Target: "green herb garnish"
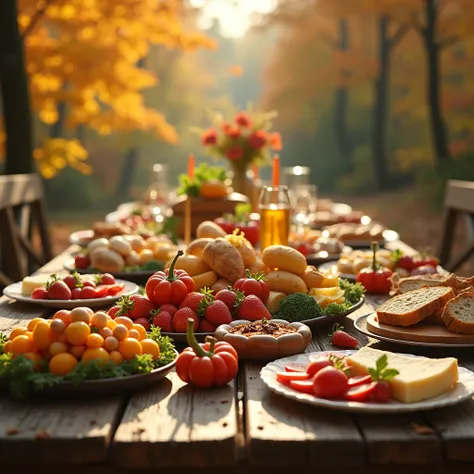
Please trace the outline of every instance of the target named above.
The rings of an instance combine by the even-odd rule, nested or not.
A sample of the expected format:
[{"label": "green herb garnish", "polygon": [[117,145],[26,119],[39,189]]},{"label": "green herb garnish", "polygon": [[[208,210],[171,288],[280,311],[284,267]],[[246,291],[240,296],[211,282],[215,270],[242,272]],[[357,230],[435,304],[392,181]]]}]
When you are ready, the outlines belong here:
[{"label": "green herb garnish", "polygon": [[373,381],[387,381],[399,374],[398,369],[388,368],[388,358],[386,354],[383,354],[376,362],[376,368],[368,368],[368,371]]}]

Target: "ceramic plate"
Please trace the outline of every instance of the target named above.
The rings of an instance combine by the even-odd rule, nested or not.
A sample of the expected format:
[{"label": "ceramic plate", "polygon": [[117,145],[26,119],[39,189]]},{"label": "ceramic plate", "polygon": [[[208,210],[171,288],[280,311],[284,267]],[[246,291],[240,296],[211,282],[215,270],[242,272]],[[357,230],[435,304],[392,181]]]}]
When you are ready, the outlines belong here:
[{"label": "ceramic plate", "polygon": [[[286,364],[291,363],[308,364],[313,357],[331,353],[339,355],[350,355],[357,351],[332,351],[330,352],[306,353],[279,359],[266,365],[260,372],[260,376],[269,389],[276,393],[303,403],[325,408],[356,413],[374,413],[397,414],[408,412],[430,410],[456,404],[469,399],[474,392],[474,373],[463,367],[459,367],[459,382],[447,392],[434,398],[420,402],[407,404],[393,400],[387,403],[370,403],[352,402],[341,400],[326,400],[296,391],[276,380],[276,373],[284,371]],[[402,354],[407,356],[420,358],[421,356]]]},{"label": "ceramic plate", "polygon": [[416,341],[406,340],[379,335],[372,332],[368,329],[367,324],[367,319],[371,314],[361,316],[354,320],[354,326],[358,331],[367,336],[378,340],[398,344],[413,346],[433,347],[454,348],[459,348],[474,347],[474,343],[458,343],[434,342]]},{"label": "ceramic plate", "polygon": [[[111,274],[116,278],[126,279],[131,280],[145,280],[152,276],[156,272],[160,270],[159,268],[151,270],[141,270],[130,272],[112,272]],[[69,258],[64,263],[64,268],[70,272],[76,271],[80,274],[103,273],[92,269],[78,269],[75,267],[74,258]]]},{"label": "ceramic plate", "polygon": [[94,238],[95,234],[93,230],[87,229],[89,230],[83,230],[75,232],[70,234],[69,238],[69,242],[72,244],[78,245],[82,247],[87,247],[87,246]]},{"label": "ceramic plate", "polygon": [[[312,265],[316,266],[321,264],[325,262],[332,262],[339,259],[341,257],[341,253],[335,254],[329,254],[324,251],[318,253],[307,255],[306,258],[308,265]],[[351,247],[345,246],[343,249],[343,253],[347,254],[353,250]]]},{"label": "ceramic plate", "polygon": [[[387,229],[382,232],[383,239],[380,241],[378,241],[380,247],[384,247],[387,243],[396,241],[400,239],[400,235],[394,230]],[[370,248],[373,240],[344,240],[344,244],[349,245],[356,248]]]},{"label": "ceramic plate", "polygon": [[17,301],[28,303],[50,308],[65,309],[71,309],[80,306],[84,306],[92,308],[100,308],[113,305],[117,301],[124,295],[131,295],[137,293],[139,287],[135,283],[128,281],[117,279],[116,282],[120,284],[125,284],[124,290],[117,295],[100,298],[90,299],[64,300],[48,300],[34,299],[29,296],[25,296],[21,294],[21,282],[14,283],[6,287],[3,291],[4,295]]}]

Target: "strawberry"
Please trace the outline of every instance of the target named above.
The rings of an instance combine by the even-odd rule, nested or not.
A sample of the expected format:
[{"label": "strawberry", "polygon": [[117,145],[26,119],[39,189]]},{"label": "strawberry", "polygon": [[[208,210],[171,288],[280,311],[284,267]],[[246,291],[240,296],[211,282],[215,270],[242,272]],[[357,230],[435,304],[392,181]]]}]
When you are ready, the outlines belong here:
[{"label": "strawberry", "polygon": [[71,298],[72,300],[76,300],[81,298],[81,288],[75,288],[71,290]]},{"label": "strawberry", "polygon": [[169,312],[165,311],[160,311],[153,317],[152,322],[152,324],[161,328],[163,331],[168,332],[173,332],[173,318]]},{"label": "strawberry", "polygon": [[269,320],[272,319],[271,313],[268,310],[265,305],[260,298],[254,295],[249,295],[244,298],[237,312],[238,318],[242,319],[246,319],[251,321],[255,321],[265,319]]},{"label": "strawberry", "polygon": [[333,346],[340,348],[357,348],[358,342],[354,337],[343,331],[343,327],[336,323],[333,327],[333,332],[329,335],[331,338],[331,342]]},{"label": "strawberry", "polygon": [[206,295],[202,293],[196,292],[192,292],[187,294],[187,295],[183,301],[180,306],[180,309],[186,307],[190,308],[191,309],[195,312],[197,312],[200,304],[203,299],[206,298]]},{"label": "strawberry", "polygon": [[215,300],[219,300],[224,302],[231,312],[233,313],[237,310],[244,298],[244,294],[237,290],[225,289],[220,291],[215,295]]},{"label": "strawberry", "polygon": [[134,322],[135,324],[139,324],[143,326],[147,332],[149,330],[151,325],[148,319],[146,318],[137,318]]},{"label": "strawberry", "polygon": [[217,325],[225,324],[229,324],[232,320],[232,315],[229,309],[223,301],[217,300],[208,305],[204,313],[205,318],[211,323]]},{"label": "strawberry", "polygon": [[146,318],[150,318],[150,312],[156,308],[156,306],[149,299],[144,296],[136,294],[129,297],[129,301],[131,302],[131,306],[129,310],[128,309],[128,314],[131,319]]},{"label": "strawberry", "polygon": [[214,333],[217,327],[217,326],[209,322],[206,318],[202,318],[200,321],[200,331],[203,332],[207,332]]},{"label": "strawberry", "polygon": [[45,287],[41,287],[33,290],[31,297],[34,299],[48,299],[48,292]]},{"label": "strawberry", "polygon": [[178,308],[177,309],[174,305],[166,303],[166,304],[161,305],[159,309],[163,311],[165,311],[171,314],[171,316],[174,316]]},{"label": "strawberry", "polygon": [[48,299],[55,300],[71,300],[71,290],[64,281],[57,279],[56,275],[53,275],[46,285],[46,287],[48,294]]},{"label": "strawberry", "polygon": [[108,314],[112,319],[116,319],[114,318],[121,315],[124,315],[128,316],[128,312],[123,314],[121,306],[117,305],[114,305],[108,310]]},{"label": "strawberry", "polygon": [[195,330],[199,330],[199,318],[196,313],[191,309],[187,307],[183,307],[178,310],[173,317],[173,326],[175,331],[178,332],[185,333],[187,328],[187,322],[188,318],[194,318],[194,326]]}]

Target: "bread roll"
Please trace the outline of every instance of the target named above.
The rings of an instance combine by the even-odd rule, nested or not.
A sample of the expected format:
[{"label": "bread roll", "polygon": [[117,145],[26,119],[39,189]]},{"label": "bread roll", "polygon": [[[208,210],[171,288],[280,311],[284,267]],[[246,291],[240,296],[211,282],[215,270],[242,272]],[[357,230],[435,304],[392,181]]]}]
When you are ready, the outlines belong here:
[{"label": "bread roll", "polygon": [[290,272],[282,270],[268,272],[266,276],[269,287],[271,291],[284,293],[288,294],[301,293],[307,293],[308,289],[303,279],[299,276]]},{"label": "bread roll", "polygon": [[277,269],[286,271],[297,274],[302,274],[306,271],[307,263],[306,258],[299,252],[297,250],[287,246],[279,245],[273,245],[268,247],[263,251],[262,256],[263,263],[270,269]]},{"label": "bread roll", "polygon": [[93,251],[90,255],[91,263],[91,267],[96,269],[102,272],[118,272],[122,270],[125,265],[125,261],[121,255],[114,251],[106,248],[101,247]]},{"label": "bread roll", "polygon": [[128,241],[121,236],[114,236],[109,239],[109,247],[112,251],[113,250],[123,256],[125,256],[129,255],[132,251],[132,247],[129,241]]},{"label": "bread roll", "polygon": [[88,244],[87,249],[90,255],[94,250],[95,250],[99,248],[108,248],[109,244],[108,240],[105,238],[99,238],[92,241]]},{"label": "bread roll", "polygon": [[[208,264],[205,263],[203,259],[192,255],[181,255],[176,261],[175,265],[175,269],[181,269],[187,272],[190,276],[194,276],[202,274],[211,271],[211,269]],[[171,262],[167,263],[166,268],[168,268]]]},{"label": "bread roll", "polygon": [[125,262],[127,266],[136,266],[140,265],[141,261],[140,256],[136,251],[132,251],[130,254],[124,257]]},{"label": "bread roll", "polygon": [[225,240],[221,238],[218,238],[206,245],[203,252],[203,259],[217,274],[233,283],[238,279],[244,276],[245,269],[241,255],[235,247]]},{"label": "bread roll", "polygon": [[139,235],[126,235],[128,236],[124,236],[124,237],[130,244],[132,248],[135,252],[139,252],[145,248],[145,240]]},{"label": "bread roll", "polygon": [[220,237],[224,237],[228,234],[218,225],[211,221],[204,221],[199,224],[196,230],[196,236],[199,238],[210,238],[215,239]]},{"label": "bread roll", "polygon": [[308,266],[305,271],[302,277],[308,289],[315,288],[320,288],[325,278],[323,274],[318,271],[314,266]]},{"label": "bread roll", "polygon": [[206,245],[214,239],[210,238],[198,238],[190,243],[187,248],[186,250],[186,254],[193,255],[202,258],[203,251]]},{"label": "bread roll", "polygon": [[216,282],[218,277],[216,273],[212,270],[207,272],[192,276],[193,279],[195,284],[195,291],[199,291],[205,287],[211,288]]},{"label": "bread roll", "polygon": [[257,257],[254,263],[248,267],[248,268],[251,273],[266,273],[267,269],[260,257]]},{"label": "bread roll", "polygon": [[228,280],[224,279],[220,278],[222,279],[218,279],[211,287],[211,288],[214,292],[214,294],[216,294],[220,291],[224,289],[226,289],[230,286],[232,286],[232,283]]}]

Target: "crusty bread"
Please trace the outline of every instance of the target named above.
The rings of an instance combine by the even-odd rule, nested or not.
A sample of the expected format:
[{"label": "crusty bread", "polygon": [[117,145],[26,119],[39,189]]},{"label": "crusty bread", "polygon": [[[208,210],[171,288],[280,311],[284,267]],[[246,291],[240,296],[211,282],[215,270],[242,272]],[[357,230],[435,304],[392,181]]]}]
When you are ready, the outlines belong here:
[{"label": "crusty bread", "polygon": [[377,310],[377,318],[380,323],[395,326],[400,326],[407,327],[418,323],[442,308],[451,299],[455,297],[454,290],[450,287],[446,287],[438,286],[436,287],[425,287],[393,297],[382,305]]},{"label": "crusty bread", "polygon": [[445,307],[442,315],[442,319],[445,325],[449,330],[457,333],[474,335],[474,292],[463,292],[448,302]]}]

